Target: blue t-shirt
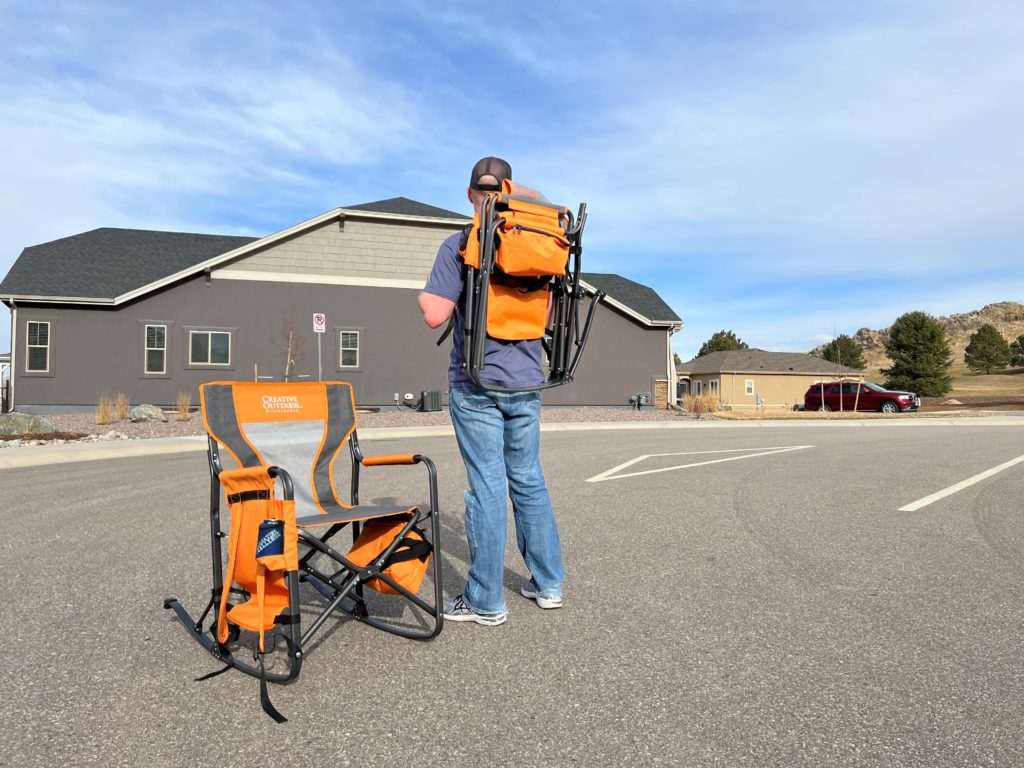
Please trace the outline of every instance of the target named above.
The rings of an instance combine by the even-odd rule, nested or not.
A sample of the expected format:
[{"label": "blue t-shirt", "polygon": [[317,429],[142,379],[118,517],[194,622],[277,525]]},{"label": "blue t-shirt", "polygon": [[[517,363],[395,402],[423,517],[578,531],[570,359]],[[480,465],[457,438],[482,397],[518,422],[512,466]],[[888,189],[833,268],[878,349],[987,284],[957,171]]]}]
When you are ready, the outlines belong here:
[{"label": "blue t-shirt", "polygon": [[[453,342],[448,375],[449,385],[467,384],[464,372],[464,331],[465,327],[464,264],[458,252],[461,233],[456,233],[445,240],[440,247],[424,291],[456,303],[456,323],[452,336]],[[540,340],[512,341],[499,340],[488,337],[485,342],[484,365],[480,372],[481,384],[510,388],[537,387],[544,383],[545,377],[541,369],[542,344]]]}]

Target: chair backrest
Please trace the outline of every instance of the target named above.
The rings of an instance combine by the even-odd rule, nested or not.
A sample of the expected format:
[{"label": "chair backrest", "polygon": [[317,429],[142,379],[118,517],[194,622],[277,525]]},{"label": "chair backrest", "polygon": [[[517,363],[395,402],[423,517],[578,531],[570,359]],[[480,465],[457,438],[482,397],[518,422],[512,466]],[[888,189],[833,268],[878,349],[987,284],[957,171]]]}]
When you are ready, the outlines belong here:
[{"label": "chair backrest", "polygon": [[240,467],[277,466],[284,468],[292,477],[297,514],[301,517],[352,506],[341,501],[343,485],[336,476],[335,463],[356,427],[355,407],[352,386],[345,382],[261,383],[228,381],[207,383],[200,386],[203,423],[209,435],[235,459]]}]

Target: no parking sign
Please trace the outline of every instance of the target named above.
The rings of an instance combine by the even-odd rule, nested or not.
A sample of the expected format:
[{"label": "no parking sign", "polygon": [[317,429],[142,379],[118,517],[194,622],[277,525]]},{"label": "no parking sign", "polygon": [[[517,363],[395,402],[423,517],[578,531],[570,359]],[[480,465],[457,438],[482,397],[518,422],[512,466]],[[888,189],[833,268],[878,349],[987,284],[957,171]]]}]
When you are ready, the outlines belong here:
[{"label": "no parking sign", "polygon": [[314,332],[320,334],[325,333],[326,327],[326,316],[322,313],[313,313],[313,326]]}]

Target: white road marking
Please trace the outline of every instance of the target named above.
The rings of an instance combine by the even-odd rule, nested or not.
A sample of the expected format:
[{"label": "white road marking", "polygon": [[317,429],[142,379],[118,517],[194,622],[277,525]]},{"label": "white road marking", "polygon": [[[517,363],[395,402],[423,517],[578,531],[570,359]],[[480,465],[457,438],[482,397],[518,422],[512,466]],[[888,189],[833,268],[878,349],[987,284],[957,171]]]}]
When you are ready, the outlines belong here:
[{"label": "white road marking", "polygon": [[916,511],[937,501],[953,494],[1019,463],[1024,462],[1024,455],[1006,462],[946,488],[916,501],[899,508],[898,511],[905,511],[909,512]]},{"label": "white road marking", "polygon": [[[751,449],[735,449],[642,455],[599,474],[587,479],[586,482],[598,482],[611,479],[619,479],[689,468],[733,461],[804,449],[814,447],[807,445]],[[622,474],[616,473],[649,458],[672,456],[681,456],[719,454],[725,453],[742,453],[738,455],[675,466]]]}]

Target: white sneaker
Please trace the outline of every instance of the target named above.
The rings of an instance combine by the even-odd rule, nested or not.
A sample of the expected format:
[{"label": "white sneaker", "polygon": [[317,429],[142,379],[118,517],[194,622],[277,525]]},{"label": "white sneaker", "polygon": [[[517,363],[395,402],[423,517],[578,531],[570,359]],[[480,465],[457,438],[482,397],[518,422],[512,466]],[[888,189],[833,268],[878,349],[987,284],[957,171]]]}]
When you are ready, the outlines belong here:
[{"label": "white sneaker", "polygon": [[520,591],[523,596],[535,600],[538,606],[543,609],[556,609],[563,607],[563,600],[561,596],[555,596],[542,594],[535,586],[532,579],[523,582]]},{"label": "white sneaker", "polygon": [[472,609],[465,601],[462,594],[455,597],[443,597],[443,615],[445,620],[461,622],[467,622],[471,621],[486,626],[495,626],[504,623],[507,619],[507,611],[492,613],[479,613]]}]

